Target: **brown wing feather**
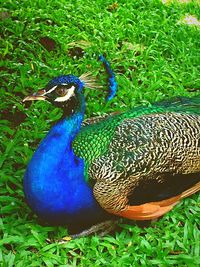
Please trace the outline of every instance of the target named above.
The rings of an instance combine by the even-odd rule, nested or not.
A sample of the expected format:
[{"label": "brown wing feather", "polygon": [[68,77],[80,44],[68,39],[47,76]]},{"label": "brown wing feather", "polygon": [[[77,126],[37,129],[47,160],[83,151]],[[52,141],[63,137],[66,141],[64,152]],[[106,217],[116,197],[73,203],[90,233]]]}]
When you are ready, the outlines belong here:
[{"label": "brown wing feather", "polygon": [[[150,220],[161,216],[170,210],[183,198],[195,193],[200,190],[200,148],[199,144],[200,136],[200,117],[197,115],[171,113],[151,114],[136,118],[125,120],[116,128],[115,135],[111,141],[108,152],[104,155],[97,159],[89,169],[89,175],[95,179],[94,192],[95,197],[101,206],[109,212],[127,218],[137,220]],[[147,191],[151,193],[149,198],[145,199]],[[158,183],[164,185],[156,189]],[[138,197],[143,198],[141,202],[136,199]],[[138,188],[139,193],[135,194]],[[145,187],[141,188],[142,183]]]},{"label": "brown wing feather", "polygon": [[127,218],[133,220],[150,220],[158,218],[162,216],[166,213],[170,211],[175,205],[179,203],[180,200],[193,194],[199,191],[200,189],[200,182],[195,185],[189,189],[178,195],[174,197],[164,200],[156,202],[152,202],[134,206],[126,205],[125,206],[122,210],[118,211],[117,211],[113,209],[106,209],[108,212],[121,217]]}]

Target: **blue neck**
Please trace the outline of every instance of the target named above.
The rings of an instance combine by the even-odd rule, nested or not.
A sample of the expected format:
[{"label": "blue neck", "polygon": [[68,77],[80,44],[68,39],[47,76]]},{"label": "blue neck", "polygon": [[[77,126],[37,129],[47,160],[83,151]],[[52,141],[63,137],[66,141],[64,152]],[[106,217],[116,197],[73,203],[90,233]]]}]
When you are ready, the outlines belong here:
[{"label": "blue neck", "polygon": [[84,176],[84,161],[75,155],[72,149],[72,142],[78,132],[79,132],[81,123],[83,119],[85,106],[83,99],[81,108],[71,116],[61,120],[51,129],[34,154],[29,164],[24,177],[24,190],[26,199],[29,205],[38,216],[43,218],[51,223],[65,224],[72,223],[77,220],[89,219],[90,216],[94,216],[101,213],[101,209],[97,203],[93,195],[92,190],[85,181]]}]

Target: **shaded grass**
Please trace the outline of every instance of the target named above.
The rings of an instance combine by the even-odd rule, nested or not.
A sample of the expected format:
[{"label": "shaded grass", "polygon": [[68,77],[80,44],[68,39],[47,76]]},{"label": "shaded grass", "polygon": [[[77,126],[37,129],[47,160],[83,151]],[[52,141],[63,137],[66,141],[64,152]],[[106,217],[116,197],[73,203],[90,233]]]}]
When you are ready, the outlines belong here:
[{"label": "shaded grass", "polygon": [[1,52],[3,59],[0,67],[2,85],[0,90],[1,126],[0,144],[2,153],[0,159],[1,172],[0,187],[0,266],[68,266],[196,266],[200,265],[199,231],[200,211],[198,194],[185,200],[158,222],[147,228],[141,229],[133,223],[121,225],[122,229],[114,234],[102,238],[95,236],[73,240],[66,244],[60,245],[56,242],[49,244],[49,238],[52,242],[68,234],[65,228],[57,228],[41,225],[24,202],[22,187],[22,181],[25,168],[39,142],[49,130],[51,124],[61,116],[60,111],[47,103],[35,103],[29,108],[22,105],[21,99],[30,92],[42,87],[53,77],[57,75],[71,73],[78,75],[90,70],[105,85],[105,75],[96,59],[99,53],[106,52],[116,74],[119,85],[117,97],[105,105],[104,99],[107,92],[85,90],[87,101],[86,117],[118,110],[126,110],[131,107],[178,95],[197,95],[200,87],[199,71],[200,61],[199,50],[200,28],[176,23],[187,14],[191,14],[200,19],[200,9],[196,0],[184,6],[176,3],[165,6],[159,1],[119,1],[115,8],[112,1],[49,1],[14,1],[7,1],[2,4],[1,19]]}]

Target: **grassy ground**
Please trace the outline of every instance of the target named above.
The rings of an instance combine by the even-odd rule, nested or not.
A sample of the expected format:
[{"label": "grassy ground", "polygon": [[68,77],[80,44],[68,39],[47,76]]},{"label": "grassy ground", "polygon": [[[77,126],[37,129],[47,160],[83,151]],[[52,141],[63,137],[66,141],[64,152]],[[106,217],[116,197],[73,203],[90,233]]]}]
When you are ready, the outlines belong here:
[{"label": "grassy ground", "polygon": [[[6,267],[45,266],[113,266],[117,267],[132,266],[200,266],[200,233],[199,229],[200,217],[199,196],[197,194],[185,200],[158,222],[147,228],[142,229],[135,225],[122,224],[120,231],[102,238],[95,236],[73,240],[63,245],[53,242],[67,234],[67,229],[40,225],[37,219],[24,202],[22,187],[23,174],[33,152],[50,127],[51,123],[60,117],[60,112],[47,103],[35,103],[29,108],[22,105],[21,101],[24,96],[45,85],[48,80],[57,75],[71,73],[78,75],[89,70],[103,83],[105,74],[95,56],[105,51],[116,73],[119,86],[117,97],[108,104],[104,103],[105,92],[86,90],[87,102],[86,117],[117,110],[125,110],[130,107],[178,95],[196,95],[200,86],[199,72],[200,60],[199,50],[200,30],[197,19],[200,18],[200,8],[198,2],[180,3],[172,1],[129,1],[121,0],[117,3],[106,0],[90,1],[86,0],[72,1],[59,0],[49,1],[40,0],[34,1],[9,1],[2,2],[2,9],[0,13],[2,53],[3,60],[1,66],[1,133],[0,137],[2,153],[0,159],[1,172],[0,179],[0,266]],[[197,26],[186,24],[195,22]],[[188,14],[194,16],[187,19]]]}]

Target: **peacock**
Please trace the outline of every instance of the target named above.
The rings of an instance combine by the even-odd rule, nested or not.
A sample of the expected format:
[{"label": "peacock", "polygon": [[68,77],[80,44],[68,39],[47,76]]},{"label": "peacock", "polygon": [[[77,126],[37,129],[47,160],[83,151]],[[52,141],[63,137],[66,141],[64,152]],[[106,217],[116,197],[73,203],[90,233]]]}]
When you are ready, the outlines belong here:
[{"label": "peacock", "polygon": [[[29,163],[24,176],[24,190],[26,201],[31,208],[40,218],[53,225],[81,225],[84,229],[92,225],[97,224],[107,219],[120,217],[132,220],[154,220],[169,212],[180,200],[193,194],[200,190],[200,96],[188,97],[179,97],[154,103],[150,106],[142,106],[131,109],[125,112],[119,112],[84,120],[85,102],[83,91],[84,87],[93,87],[87,75],[83,75],[79,77],[70,74],[56,77],[51,80],[45,88],[25,98],[24,101],[45,100],[62,109],[64,116],[54,125],[40,144]],[[114,75],[104,59],[104,63],[109,73],[111,88],[108,100],[114,96],[116,88]]]}]

